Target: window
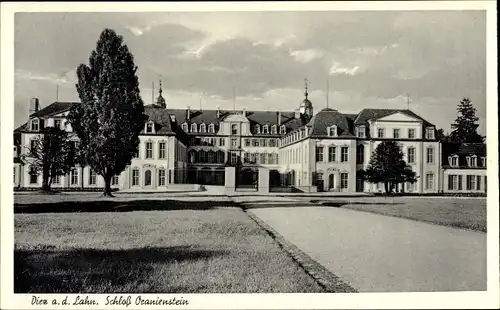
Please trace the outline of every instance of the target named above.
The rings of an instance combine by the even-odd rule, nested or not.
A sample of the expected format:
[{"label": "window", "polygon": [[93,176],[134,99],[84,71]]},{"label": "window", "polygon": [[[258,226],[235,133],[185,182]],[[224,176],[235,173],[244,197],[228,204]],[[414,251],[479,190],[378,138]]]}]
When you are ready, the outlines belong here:
[{"label": "window", "polygon": [[271,134],[277,134],[277,126],[276,125],[272,125],[271,130]]},{"label": "window", "polygon": [[206,152],[204,150],[200,150],[202,151],[199,151],[198,156],[199,162],[202,163],[206,163]]},{"label": "window", "polygon": [[97,176],[96,172],[92,169],[90,169],[89,174],[90,172],[89,177],[89,185],[96,185],[97,181]]},{"label": "window", "polygon": [[31,122],[31,130],[34,131],[39,131],[39,119],[33,119]]},{"label": "window", "polygon": [[400,137],[400,129],[393,129],[393,138],[395,139],[399,139]]},{"label": "window", "polygon": [[280,128],[280,134],[285,134],[286,133],[286,129],[285,125],[281,125]]},{"label": "window", "polygon": [[245,146],[249,147],[251,144],[251,139],[247,138],[246,140],[245,138]]},{"label": "window", "polygon": [[426,129],[426,138],[429,139],[433,139],[431,140],[435,139],[435,132],[434,128],[430,127]]},{"label": "window", "polygon": [[363,164],[364,160],[364,145],[358,145],[357,148],[356,156],[357,160],[357,164]]},{"label": "window", "polygon": [[348,173],[340,173],[340,188],[343,189],[347,189],[348,187]]},{"label": "window", "polygon": [[415,139],[415,129],[408,129],[408,138],[411,139]]},{"label": "window", "polygon": [[224,146],[225,144],[225,139],[223,138],[219,138],[219,146]]},{"label": "window", "polygon": [[72,168],[72,170],[70,172],[70,184],[73,185],[77,185],[78,183],[78,169],[74,168]]},{"label": "window", "polygon": [[332,127],[328,127],[328,136],[336,137],[337,135],[337,127],[335,126],[330,126]]},{"label": "window", "polygon": [[468,158],[470,168],[471,167],[477,167],[477,156],[472,156]]},{"label": "window", "polygon": [[160,142],[159,145],[159,153],[158,155],[159,159],[165,159],[166,157],[166,143],[164,142]]},{"label": "window", "polygon": [[148,159],[152,158],[153,152],[153,143],[151,142],[146,142],[146,159]]},{"label": "window", "polygon": [[161,186],[165,186],[166,182],[166,176],[165,171],[164,169],[160,169],[158,172],[158,185]]},{"label": "window", "polygon": [[366,137],[366,133],[365,128],[367,127],[363,126],[359,126],[358,128],[357,135],[360,138],[364,138]]},{"label": "window", "polygon": [[434,175],[435,174],[430,173],[426,174],[426,188],[427,190],[431,190],[434,189]]},{"label": "window", "polygon": [[458,166],[458,156],[456,155],[449,157],[449,161],[451,166]]},{"label": "window", "polygon": [[57,175],[53,177],[52,183],[55,184],[60,184],[61,182],[61,176],[59,175]]},{"label": "window", "polygon": [[476,176],[471,175],[467,175],[466,178],[466,189],[469,190],[475,190],[476,188]]},{"label": "window", "polygon": [[476,190],[481,190],[481,176],[478,175],[476,181]]},{"label": "window", "polygon": [[132,172],[132,185],[134,186],[138,186],[139,184],[139,171],[138,169],[134,169]]},{"label": "window", "polygon": [[237,153],[235,152],[231,152],[231,162],[232,164],[236,164],[237,162]]},{"label": "window", "polygon": [[215,132],[215,128],[214,124],[210,124],[208,127],[208,131],[209,133],[213,133]]},{"label": "window", "polygon": [[336,147],[334,146],[330,146],[329,148],[328,161],[331,162],[335,162],[336,160]]},{"label": "window", "polygon": [[238,133],[238,125],[236,124],[232,124],[231,127],[231,134],[233,135],[237,135]]},{"label": "window", "polygon": [[383,128],[378,128],[377,133],[378,138],[384,138],[385,136],[385,129]]},{"label": "window", "polygon": [[151,170],[147,170],[145,171],[144,180],[144,185],[147,186],[151,186],[152,184],[152,174]]},{"label": "window", "polygon": [[434,163],[434,148],[430,147],[428,147],[427,150],[427,163],[430,164]]},{"label": "window", "polygon": [[262,147],[267,147],[267,139],[261,139],[261,143],[260,141]]},{"label": "window", "polygon": [[260,125],[256,125],[255,128],[255,132],[256,134],[260,134]]},{"label": "window", "polygon": [[269,125],[264,125],[263,128],[263,132],[264,134],[268,134],[269,133],[268,126]]},{"label": "window", "polygon": [[16,167],[14,167],[13,170],[13,182],[15,185],[16,181]]},{"label": "window", "polygon": [[118,185],[119,183],[119,175],[114,175],[111,180],[111,185]]},{"label": "window", "polygon": [[187,123],[183,123],[182,125],[182,129],[184,132],[188,132],[188,124]]},{"label": "window", "polygon": [[36,139],[34,139],[30,141],[30,150],[28,150],[32,153],[36,153],[37,152],[37,148],[38,142]]},{"label": "window", "polygon": [[348,154],[349,148],[347,147],[342,147],[341,150],[341,162],[347,162],[348,160]]},{"label": "window", "polygon": [[205,133],[206,131],[206,124],[202,123],[200,126],[200,131],[201,133]]},{"label": "window", "polygon": [[270,139],[269,142],[269,147],[274,147],[278,146],[276,144],[276,139]]},{"label": "window", "polygon": [[214,152],[210,150],[207,154],[208,154],[208,163],[214,163]]},{"label": "window", "polygon": [[411,147],[408,148],[407,160],[408,158],[408,163],[412,164],[415,163],[415,148]]},{"label": "window", "polygon": [[194,124],[191,124],[191,132],[197,132],[197,127],[196,123],[192,123]]},{"label": "window", "polygon": [[57,119],[55,120],[54,121],[54,127],[60,129],[61,129],[61,125],[62,121]]},{"label": "window", "polygon": [[255,147],[259,147],[260,145],[260,140],[258,139],[253,139],[253,146]]},{"label": "window", "polygon": [[33,167],[31,167],[30,170],[30,184],[34,184],[38,183],[38,171]]},{"label": "window", "polygon": [[236,148],[237,146],[237,138],[231,138],[231,146],[232,148]]},{"label": "window", "polygon": [[460,175],[449,175],[448,178],[448,189],[451,190],[462,190],[462,176]]},{"label": "window", "polygon": [[316,147],[316,162],[323,162],[323,147]]},{"label": "window", "polygon": [[152,122],[148,122],[146,125],[146,128],[145,133],[153,133],[154,131],[153,123]]}]

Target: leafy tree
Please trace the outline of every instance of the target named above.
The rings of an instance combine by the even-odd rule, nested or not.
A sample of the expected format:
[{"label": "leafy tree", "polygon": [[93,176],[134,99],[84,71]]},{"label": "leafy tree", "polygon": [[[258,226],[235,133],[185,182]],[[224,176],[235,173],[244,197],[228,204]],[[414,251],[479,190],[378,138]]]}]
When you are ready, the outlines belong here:
[{"label": "leafy tree", "polygon": [[25,154],[21,155],[21,159],[25,164],[29,164],[31,169],[38,174],[42,171],[42,191],[50,191],[52,182],[55,177],[67,174],[74,167],[75,159],[75,151],[73,144],[70,140],[67,132],[58,128],[50,127],[45,127],[40,135],[32,141]]},{"label": "leafy tree", "polygon": [[416,175],[406,163],[403,158],[403,153],[397,143],[393,141],[384,141],[377,146],[370,159],[369,165],[365,171],[361,171],[360,174],[364,180],[373,183],[384,183],[386,193],[391,193],[397,183],[398,184],[407,182],[416,183]]},{"label": "leafy tree", "polygon": [[451,125],[452,131],[450,135],[450,142],[465,143],[481,143],[484,141],[482,136],[477,133],[477,129],[479,125],[477,123],[479,119],[475,116],[476,111],[471,102],[468,98],[464,98],[457,107],[458,115],[454,123]]},{"label": "leafy tree", "polygon": [[123,42],[123,38],[110,29],[105,29],[98,38],[96,49],[91,52],[89,59],[89,65],[82,64],[77,68],[78,83],[76,87],[82,104],[73,105],[67,118],[80,140],[80,151],[86,162],[96,173],[102,176],[105,182],[104,196],[112,196],[110,183],[113,176],[122,172],[137,152],[139,144],[139,134],[145,123],[144,106],[140,95],[138,78],[136,74],[137,68],[134,62],[134,58],[127,47]]}]

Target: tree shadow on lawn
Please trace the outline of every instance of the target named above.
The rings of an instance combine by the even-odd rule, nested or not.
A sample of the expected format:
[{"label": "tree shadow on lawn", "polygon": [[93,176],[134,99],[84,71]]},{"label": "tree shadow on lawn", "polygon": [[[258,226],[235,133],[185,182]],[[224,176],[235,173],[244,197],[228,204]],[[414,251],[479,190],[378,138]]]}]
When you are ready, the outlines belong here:
[{"label": "tree shadow on lawn", "polygon": [[236,203],[228,201],[191,201],[169,200],[161,199],[163,200],[142,200],[120,201],[111,200],[109,201],[104,200],[94,201],[67,201],[44,203],[14,204],[14,213],[60,213],[83,212],[119,212],[142,211],[158,211],[181,210],[207,210],[220,207],[237,207]]},{"label": "tree shadow on lawn", "polygon": [[275,202],[271,201],[247,202],[240,202],[240,205],[244,210],[249,209],[274,208],[283,208],[298,207],[302,208],[323,206],[321,207],[333,207],[340,208],[346,205],[384,205],[382,206],[391,205],[403,205],[403,203],[388,202],[386,203],[367,202],[345,201],[327,201],[319,200],[301,201],[279,202]]},{"label": "tree shadow on lawn", "polygon": [[14,251],[14,293],[115,293],[123,292],[132,293],[159,293],[195,292],[206,289],[198,284],[192,287],[180,286],[172,280],[171,286],[162,288],[155,286],[155,282],[150,279],[153,274],[153,265],[156,264],[203,260],[226,254],[226,251],[201,249],[189,246],[155,247],[132,249],[109,250],[103,249],[80,249],[60,250],[50,246],[40,249]]}]

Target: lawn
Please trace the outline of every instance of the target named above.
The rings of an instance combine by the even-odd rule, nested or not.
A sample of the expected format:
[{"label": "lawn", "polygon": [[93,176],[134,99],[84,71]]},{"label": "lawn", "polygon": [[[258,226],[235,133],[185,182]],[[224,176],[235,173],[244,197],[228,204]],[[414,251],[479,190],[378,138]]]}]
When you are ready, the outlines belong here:
[{"label": "lawn", "polygon": [[192,293],[254,293],[261,292],[272,293],[323,292],[322,288],[279,248],[275,241],[240,209],[230,207],[220,208],[215,207],[208,209],[195,209],[160,211],[55,213],[15,214],[15,293],[22,293]]},{"label": "lawn", "polygon": [[446,198],[429,198],[425,197],[413,198],[400,197],[390,198],[376,198],[353,199],[352,201],[345,201],[340,207],[356,210],[376,213],[386,215],[399,217],[459,228],[464,228],[482,232],[486,232],[486,199],[468,199]]}]

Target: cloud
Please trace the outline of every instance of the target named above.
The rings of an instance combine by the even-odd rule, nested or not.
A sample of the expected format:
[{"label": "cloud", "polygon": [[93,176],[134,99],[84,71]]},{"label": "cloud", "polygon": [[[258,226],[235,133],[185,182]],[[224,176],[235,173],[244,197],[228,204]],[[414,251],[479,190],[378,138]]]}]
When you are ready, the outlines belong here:
[{"label": "cloud", "polygon": [[304,50],[299,50],[291,51],[290,54],[292,56],[298,61],[304,63],[308,63],[315,59],[320,58],[324,56],[324,52],[320,50],[312,49],[308,49]]},{"label": "cloud", "polygon": [[340,64],[341,63],[335,62],[330,69],[329,73],[332,75],[346,75],[353,76],[357,74],[360,70],[360,68],[359,66],[355,66],[351,68],[345,67]]},{"label": "cloud", "polygon": [[41,81],[50,82],[50,83],[59,85],[64,84],[70,84],[74,85],[77,81],[76,70],[63,70],[59,73],[50,73],[46,74],[20,69],[15,70],[15,77],[20,80]]}]

